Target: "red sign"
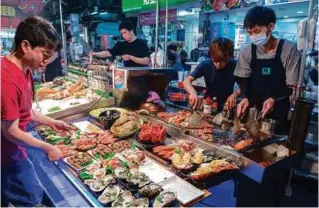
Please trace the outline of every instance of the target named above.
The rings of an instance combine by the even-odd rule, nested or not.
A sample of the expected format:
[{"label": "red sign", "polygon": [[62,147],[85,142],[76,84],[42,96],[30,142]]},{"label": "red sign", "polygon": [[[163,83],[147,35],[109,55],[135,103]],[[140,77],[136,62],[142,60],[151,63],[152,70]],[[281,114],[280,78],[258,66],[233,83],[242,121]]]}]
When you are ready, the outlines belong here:
[{"label": "red sign", "polygon": [[17,27],[21,21],[21,19],[20,18],[12,17],[5,17],[1,16],[1,27],[4,28],[17,28]]},{"label": "red sign", "polygon": [[[155,12],[152,12],[148,13],[140,13],[139,16],[139,24],[142,25],[148,25],[155,24],[156,22],[156,17]],[[177,20],[177,9],[172,9],[168,11],[168,22],[176,22]],[[160,23],[165,23],[165,11],[160,11],[160,17],[159,19]]]}]

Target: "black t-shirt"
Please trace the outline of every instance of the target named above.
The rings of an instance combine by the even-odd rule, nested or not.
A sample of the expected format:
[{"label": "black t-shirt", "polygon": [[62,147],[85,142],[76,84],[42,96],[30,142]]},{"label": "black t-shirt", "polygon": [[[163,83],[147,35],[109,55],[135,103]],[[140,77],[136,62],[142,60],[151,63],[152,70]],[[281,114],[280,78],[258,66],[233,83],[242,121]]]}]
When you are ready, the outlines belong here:
[{"label": "black t-shirt", "polygon": [[234,72],[236,64],[236,60],[230,60],[228,64],[224,68],[217,70],[215,66],[211,60],[207,60],[200,63],[196,68],[190,75],[196,79],[201,78],[199,77],[204,77],[206,86],[206,93],[205,97],[209,96],[211,98],[216,97],[218,104],[218,110],[220,111],[222,110],[227,99],[233,92],[235,80]]},{"label": "black t-shirt", "polygon": [[[125,55],[125,54],[134,56],[140,58],[149,57],[149,48],[147,44],[144,40],[138,38],[132,42],[122,41],[117,42],[115,46],[111,49],[107,50],[112,54],[113,58],[115,56],[120,56]],[[131,61],[124,61],[124,66],[127,67],[144,67],[148,65],[144,65],[138,64],[130,60]]]}]

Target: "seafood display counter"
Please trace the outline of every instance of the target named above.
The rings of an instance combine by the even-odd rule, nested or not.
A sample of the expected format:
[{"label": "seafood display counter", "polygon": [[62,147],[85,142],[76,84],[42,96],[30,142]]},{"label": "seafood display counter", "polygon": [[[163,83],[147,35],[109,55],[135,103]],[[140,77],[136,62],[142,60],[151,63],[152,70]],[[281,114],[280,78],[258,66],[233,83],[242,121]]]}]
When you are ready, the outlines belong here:
[{"label": "seafood display counter", "polygon": [[[65,156],[64,160],[56,162],[47,175],[54,169],[59,172],[61,180],[68,180],[64,184],[69,184],[81,199],[82,207],[86,203],[90,206],[98,207],[105,206],[121,207],[126,206],[177,206],[181,205],[191,206],[202,201],[207,202],[197,206],[214,206],[208,203],[214,195],[209,192],[212,187],[229,180],[234,180],[238,205],[246,205],[253,200],[246,198],[245,193],[251,194],[250,187],[254,190],[259,190],[258,184],[273,182],[274,173],[278,173],[283,169],[289,169],[297,164],[301,154],[290,150],[288,155],[278,157],[281,153],[277,153],[278,147],[270,147],[257,148],[252,151],[241,153],[214,144],[188,134],[179,127],[152,116],[139,114],[119,108],[103,108],[65,118],[63,119],[72,125],[73,129],[66,132],[55,132],[48,127],[42,126],[38,127],[32,132],[35,136],[59,147]],[[112,126],[110,130],[102,130],[104,124],[97,120],[97,116],[101,111],[116,110],[120,112],[120,117]],[[47,170],[42,170],[42,177]]]},{"label": "seafood display counter", "polygon": [[[105,131],[96,125],[96,119],[86,113],[76,115],[63,119],[67,122],[72,124],[72,130],[61,132],[55,132],[47,126],[38,126],[32,134],[60,148],[64,155],[64,159],[55,163],[56,167],[68,181],[82,196],[90,206],[110,206],[114,207],[135,206],[147,207],[177,206],[181,205],[190,206],[211,195],[206,189],[215,178],[228,173],[236,172],[241,166],[241,158],[222,150],[207,146],[186,135],[182,134],[171,126],[164,124],[153,128],[165,129],[164,140],[156,145],[149,145],[142,143],[139,137],[144,138],[149,137],[145,133],[153,122],[142,116],[120,109],[121,117],[113,125],[110,131]],[[133,121],[137,123],[132,135],[127,135],[127,132],[118,131],[121,127],[126,126]],[[162,158],[160,152],[167,147],[177,149],[171,153],[171,159]]]},{"label": "seafood display counter", "polygon": [[[184,110],[178,110],[174,108],[168,108],[167,112],[160,112],[156,114],[144,115],[150,120],[155,123],[168,124],[174,127],[179,134],[184,134],[183,138],[191,138],[206,148],[208,147],[213,148],[219,151],[226,151],[229,155],[233,155],[240,159],[240,165],[239,174],[236,174],[235,177],[229,177],[225,180],[235,179],[235,188],[236,202],[238,206],[261,206],[265,205],[272,206],[276,205],[276,200],[282,196],[284,187],[288,184],[288,179],[289,173],[292,169],[300,166],[304,157],[304,153],[295,151],[289,147],[287,140],[287,136],[283,135],[261,135],[262,141],[254,141],[248,133],[244,131],[235,135],[233,132],[233,126],[231,129],[215,125],[210,119],[203,118],[198,126],[190,126],[188,120],[191,112]],[[255,197],[252,201],[251,196]]]},{"label": "seafood display counter", "polygon": [[87,82],[82,79],[79,79],[75,82],[71,82],[68,77],[57,77],[53,82],[49,82],[36,86],[35,93],[35,100],[32,104],[33,109],[35,109],[39,111],[43,114],[48,116],[52,118],[59,118],[65,116],[76,114],[84,109],[96,108],[112,106],[115,104],[115,98],[110,96],[110,93],[101,91],[97,91],[87,88]]}]

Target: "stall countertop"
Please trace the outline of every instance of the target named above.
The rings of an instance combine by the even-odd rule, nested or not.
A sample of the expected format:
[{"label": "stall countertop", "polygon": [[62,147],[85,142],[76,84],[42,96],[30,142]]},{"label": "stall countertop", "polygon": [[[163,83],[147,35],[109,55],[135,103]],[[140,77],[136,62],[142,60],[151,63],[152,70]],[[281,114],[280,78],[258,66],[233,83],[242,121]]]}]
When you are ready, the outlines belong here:
[{"label": "stall countertop", "polygon": [[151,71],[158,70],[169,70],[174,71],[174,69],[169,67],[158,68],[146,67],[117,67],[117,69],[121,69],[129,71],[138,71],[153,70]]}]

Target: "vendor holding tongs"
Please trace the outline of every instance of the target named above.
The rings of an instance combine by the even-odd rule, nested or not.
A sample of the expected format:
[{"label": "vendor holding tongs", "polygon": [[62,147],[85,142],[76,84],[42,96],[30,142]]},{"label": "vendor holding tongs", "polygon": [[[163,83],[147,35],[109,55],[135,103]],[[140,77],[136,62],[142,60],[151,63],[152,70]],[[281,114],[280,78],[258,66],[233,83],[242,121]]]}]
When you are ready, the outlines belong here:
[{"label": "vendor holding tongs", "polygon": [[240,89],[233,92],[234,88],[235,81],[235,77],[233,74],[236,66],[236,62],[233,58],[234,44],[230,39],[224,38],[215,38],[212,42],[209,48],[209,54],[211,58],[200,63],[196,68],[183,82],[184,88],[189,94],[189,102],[191,106],[198,105],[202,105],[199,101],[199,96],[194,88],[191,83],[195,80],[199,78],[204,77],[206,86],[206,92],[204,98],[210,97],[212,100],[214,96],[217,98],[218,108],[219,112],[223,111],[225,106],[228,111],[236,106],[236,100],[240,93]]},{"label": "vendor holding tongs", "polygon": [[277,121],[276,132],[286,133],[289,128],[287,117],[290,107],[290,96],[292,92],[291,86],[297,86],[300,63],[300,54],[295,44],[289,41],[275,38],[272,33],[275,27],[276,19],[275,13],[271,8],[260,6],[256,6],[247,12],[244,22],[244,28],[246,28],[252,43],[243,48],[240,52],[234,75],[237,76],[243,98],[237,108],[237,116],[240,117],[245,113],[248,107],[256,106],[257,110],[262,112],[261,116],[263,120],[266,117]]}]

